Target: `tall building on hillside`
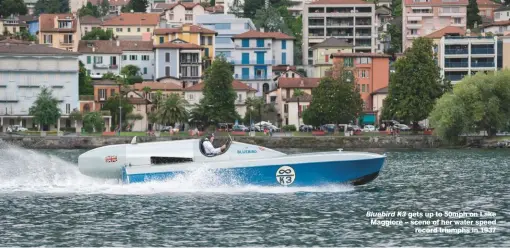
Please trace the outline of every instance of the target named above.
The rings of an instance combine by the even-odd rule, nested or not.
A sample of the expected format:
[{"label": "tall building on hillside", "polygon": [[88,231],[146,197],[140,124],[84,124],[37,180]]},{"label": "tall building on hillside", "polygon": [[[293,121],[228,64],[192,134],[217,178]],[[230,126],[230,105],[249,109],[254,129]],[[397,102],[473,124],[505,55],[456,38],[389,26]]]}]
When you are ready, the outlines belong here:
[{"label": "tall building on hillside", "polygon": [[273,73],[271,67],[279,65],[293,65],[294,43],[294,37],[278,32],[261,32],[252,30],[233,37],[236,49],[232,61],[234,65],[234,79],[240,80],[253,88],[257,89],[257,95],[259,96],[277,87],[272,80]]},{"label": "tall building on hillside", "polygon": [[74,14],[41,14],[39,17],[39,26],[40,24],[38,39],[39,37],[39,44],[45,44],[55,48],[63,49],[71,51],[77,51],[78,43],[80,39],[81,35],[79,20]]},{"label": "tall building on hillside", "polygon": [[313,53],[310,47],[322,42],[327,38],[332,37],[344,39],[353,46],[353,50],[358,53],[372,53],[376,52],[376,43],[377,33],[375,4],[361,0],[318,0],[305,5],[303,12],[303,65],[312,65]]},{"label": "tall building on hillside", "polygon": [[220,55],[224,56],[228,59],[233,59],[233,56],[235,48],[234,42],[232,39],[233,36],[252,30],[256,29],[254,24],[251,19],[247,18],[238,18],[231,14],[220,15],[220,14],[211,15],[206,13],[205,15],[200,15],[196,17],[196,24],[217,32],[214,43],[215,43],[215,57]]},{"label": "tall building on hillside", "polygon": [[441,69],[441,74],[447,79],[455,83],[462,80],[465,76],[475,74],[481,71],[495,71],[502,65],[498,65],[498,49],[499,49],[497,37],[479,37],[445,36],[441,38],[439,46],[439,66]]},{"label": "tall building on hillside", "polygon": [[404,51],[411,46],[414,39],[418,37],[422,37],[449,26],[464,27],[465,29],[467,22],[467,10],[468,0],[403,0],[402,3],[403,8],[402,15],[402,34],[403,38],[402,47]]}]

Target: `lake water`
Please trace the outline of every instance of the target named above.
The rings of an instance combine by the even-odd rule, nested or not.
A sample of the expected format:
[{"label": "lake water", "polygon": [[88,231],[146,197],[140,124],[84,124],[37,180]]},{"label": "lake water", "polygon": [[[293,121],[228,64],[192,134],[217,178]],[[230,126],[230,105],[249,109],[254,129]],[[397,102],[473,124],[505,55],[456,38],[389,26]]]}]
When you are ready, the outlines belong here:
[{"label": "lake water", "polygon": [[[388,159],[379,177],[368,185],[357,187],[345,186],[302,188],[262,187],[225,185],[216,175],[210,175],[205,181],[203,175],[192,175],[167,182],[136,185],[121,185],[118,181],[92,179],[81,175],[76,166],[77,156],[85,150],[59,150],[31,151],[0,143],[0,245],[5,246],[261,246],[462,246],[510,246],[510,150],[412,150],[387,151]],[[474,221],[470,224],[446,225],[447,221]],[[392,216],[368,217],[367,213],[383,212]],[[281,151],[294,153],[309,151],[295,149]],[[459,213],[478,216],[459,216]]]}]

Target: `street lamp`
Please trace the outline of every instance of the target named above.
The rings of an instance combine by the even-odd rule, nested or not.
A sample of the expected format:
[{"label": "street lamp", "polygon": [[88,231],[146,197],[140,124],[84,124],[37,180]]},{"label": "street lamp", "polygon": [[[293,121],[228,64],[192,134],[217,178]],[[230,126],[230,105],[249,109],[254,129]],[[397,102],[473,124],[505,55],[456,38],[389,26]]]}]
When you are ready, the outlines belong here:
[{"label": "street lamp", "polygon": [[122,95],[121,90],[121,85],[119,82],[119,137],[121,134],[122,122],[121,118],[122,110],[121,99]]},{"label": "street lamp", "polygon": [[300,119],[301,115],[300,110],[300,100],[299,96],[297,96],[297,100],[298,114],[298,128],[297,126],[298,130],[300,126]]}]

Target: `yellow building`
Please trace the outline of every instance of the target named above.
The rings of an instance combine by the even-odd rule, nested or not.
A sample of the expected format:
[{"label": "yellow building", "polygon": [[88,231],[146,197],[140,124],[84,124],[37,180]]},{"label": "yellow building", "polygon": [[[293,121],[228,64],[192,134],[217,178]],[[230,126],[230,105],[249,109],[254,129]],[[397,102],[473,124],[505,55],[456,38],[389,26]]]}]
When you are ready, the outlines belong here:
[{"label": "yellow building", "polygon": [[101,25],[101,27],[106,30],[112,30],[113,34],[119,39],[124,40],[142,40],[147,41],[151,39],[152,33],[159,24],[160,18],[160,14],[156,13],[119,13],[121,14],[105,21]]},{"label": "yellow building", "polygon": [[169,42],[176,39],[180,39],[193,44],[199,45],[203,48],[202,53],[202,57],[205,62],[205,68],[207,68],[210,63],[215,56],[215,36],[218,34],[215,31],[201,27],[202,26],[188,24],[184,24],[183,26],[176,28],[163,28],[155,29],[154,34],[153,40],[155,45]]},{"label": "yellow building", "polygon": [[326,76],[326,71],[330,69],[333,63],[330,57],[331,54],[340,52],[343,53],[353,53],[353,48],[352,44],[347,43],[345,40],[332,37],[320,43],[315,45],[309,49],[313,51],[312,63],[314,67],[314,77],[319,78]]},{"label": "yellow building", "polygon": [[72,14],[41,14],[39,17],[39,22],[40,28],[38,37],[39,39],[39,44],[46,44],[52,47],[76,52],[78,47],[78,43],[80,39],[81,35],[79,27],[80,26],[78,18]]}]

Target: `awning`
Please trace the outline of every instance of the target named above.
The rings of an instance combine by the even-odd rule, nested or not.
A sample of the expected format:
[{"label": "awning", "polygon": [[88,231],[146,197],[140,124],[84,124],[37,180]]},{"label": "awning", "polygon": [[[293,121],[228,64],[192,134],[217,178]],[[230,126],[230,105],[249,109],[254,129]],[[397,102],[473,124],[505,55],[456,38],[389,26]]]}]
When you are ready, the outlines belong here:
[{"label": "awning", "polygon": [[375,114],[371,113],[369,114],[364,114],[360,120],[360,123],[363,124],[375,124],[376,118]]}]

